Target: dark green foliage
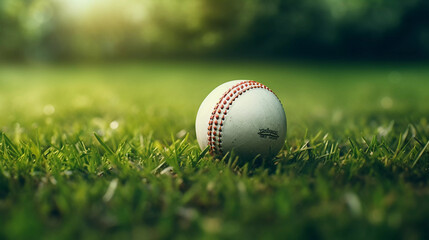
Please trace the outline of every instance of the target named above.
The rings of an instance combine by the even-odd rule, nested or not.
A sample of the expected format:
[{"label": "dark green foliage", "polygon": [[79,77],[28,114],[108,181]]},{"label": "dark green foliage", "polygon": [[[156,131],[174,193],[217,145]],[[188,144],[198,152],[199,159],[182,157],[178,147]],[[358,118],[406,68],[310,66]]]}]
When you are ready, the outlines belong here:
[{"label": "dark green foliage", "polygon": [[[375,66],[302,65],[287,63],[169,63],[140,63],[136,64],[103,66],[58,66],[54,67],[0,66],[0,114],[0,238],[87,239],[91,238],[188,239],[285,239],[289,238],[326,239],[428,239],[429,191],[429,137],[427,95],[429,72],[425,66]],[[193,122],[198,106],[208,92],[218,84],[239,77],[260,81],[275,90],[287,110],[289,133],[284,148],[274,161],[241,163],[230,154],[223,159],[213,159],[206,151],[201,151],[196,143]]]},{"label": "dark green foliage", "polygon": [[351,0],[347,1],[335,0],[236,0],[232,1],[218,0],[162,0],[89,2],[85,1],[49,0],[1,0],[0,5],[0,60],[87,60],[150,59],[154,57],[254,57],[279,58],[288,57],[325,58],[420,59],[427,59],[429,55],[429,4],[427,0]]}]

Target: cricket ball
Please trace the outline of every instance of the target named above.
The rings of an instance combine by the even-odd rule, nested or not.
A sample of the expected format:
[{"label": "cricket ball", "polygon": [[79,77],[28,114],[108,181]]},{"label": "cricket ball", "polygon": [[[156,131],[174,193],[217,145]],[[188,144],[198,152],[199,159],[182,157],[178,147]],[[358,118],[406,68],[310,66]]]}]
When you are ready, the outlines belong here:
[{"label": "cricket ball", "polygon": [[250,160],[257,158],[270,159],[274,158],[278,153],[284,144],[287,130],[287,122],[284,110],[279,98],[275,95],[273,91],[264,85],[255,81],[245,80],[236,80],[222,84],[214,89],[204,100],[199,108],[196,119],[196,135],[199,145],[202,150],[209,146],[210,154],[220,157],[224,156],[227,152],[232,152],[241,159]]}]

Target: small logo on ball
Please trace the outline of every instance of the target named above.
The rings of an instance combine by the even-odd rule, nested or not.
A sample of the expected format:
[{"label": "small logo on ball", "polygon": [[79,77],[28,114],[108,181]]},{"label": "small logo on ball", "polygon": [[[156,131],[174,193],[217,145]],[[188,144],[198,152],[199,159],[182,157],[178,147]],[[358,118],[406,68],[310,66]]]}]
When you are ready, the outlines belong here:
[{"label": "small logo on ball", "polygon": [[277,140],[279,138],[278,131],[271,130],[268,128],[266,129],[259,129],[258,135],[262,138],[270,139],[275,140]]}]

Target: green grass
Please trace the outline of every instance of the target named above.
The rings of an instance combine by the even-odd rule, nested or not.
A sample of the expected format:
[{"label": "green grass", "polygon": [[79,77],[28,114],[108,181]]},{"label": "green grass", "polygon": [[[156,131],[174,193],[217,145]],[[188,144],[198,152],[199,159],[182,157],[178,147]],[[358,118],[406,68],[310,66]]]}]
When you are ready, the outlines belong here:
[{"label": "green grass", "polygon": [[[429,239],[429,217],[429,80],[429,68],[424,64],[383,65],[379,64],[353,64],[347,65],[311,63],[197,62],[144,62],[127,64],[38,66],[2,65],[0,71],[0,238],[86,239],[90,238],[185,239],[285,239],[289,238],[326,239]],[[283,149],[276,160],[238,165],[234,158],[216,159],[200,151],[195,140],[194,120],[199,105],[207,94],[220,83],[234,79],[252,79],[263,83],[275,91],[284,105],[288,120],[288,137]]]}]

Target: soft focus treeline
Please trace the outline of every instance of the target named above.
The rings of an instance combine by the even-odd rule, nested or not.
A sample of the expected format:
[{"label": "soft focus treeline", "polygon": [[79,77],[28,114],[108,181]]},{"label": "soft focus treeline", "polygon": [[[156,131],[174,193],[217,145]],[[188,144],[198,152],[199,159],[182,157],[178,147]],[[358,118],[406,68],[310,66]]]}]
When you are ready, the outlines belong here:
[{"label": "soft focus treeline", "polygon": [[409,58],[422,59],[429,57],[429,0],[245,0],[127,0],[0,0],[0,60],[94,60],[166,57],[280,57],[376,58],[397,59]]}]

